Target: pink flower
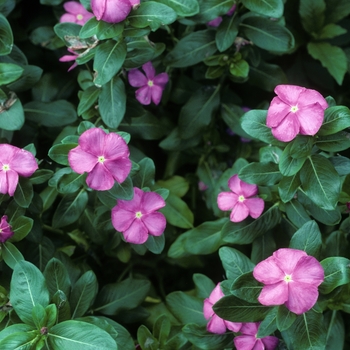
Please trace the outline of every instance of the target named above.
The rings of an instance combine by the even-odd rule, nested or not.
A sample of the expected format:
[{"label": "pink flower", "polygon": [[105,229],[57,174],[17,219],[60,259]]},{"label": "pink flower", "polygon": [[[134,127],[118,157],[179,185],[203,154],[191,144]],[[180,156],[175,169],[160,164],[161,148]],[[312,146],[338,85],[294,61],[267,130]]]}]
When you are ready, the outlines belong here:
[{"label": "pink flower", "polygon": [[198,188],[200,191],[204,191],[208,189],[208,187],[203,181],[199,181],[198,184]]},{"label": "pink flower", "polygon": [[8,217],[5,215],[3,216],[2,216],[0,224],[0,242],[3,243],[5,242],[14,235],[14,232],[12,232],[11,227],[8,223],[7,221]]},{"label": "pink flower", "polygon": [[279,340],[278,338],[273,336],[269,336],[262,338],[257,338],[258,329],[261,322],[256,322],[254,323],[244,323],[240,329],[241,335],[234,337],[234,343],[237,350],[273,350],[277,347]]},{"label": "pink flower", "polygon": [[102,20],[109,23],[118,23],[126,19],[130,12],[132,8],[136,7],[140,4],[140,0],[91,0],[91,7],[94,14],[97,20]]},{"label": "pink flower", "polygon": [[275,138],[284,142],[288,142],[294,139],[298,134],[307,135],[315,135],[320,128],[324,119],[324,111],[328,106],[327,102],[320,93],[314,90],[292,85],[278,85],[274,91],[278,96],[273,98],[268,110],[267,115],[266,125],[272,129],[272,133]]},{"label": "pink flower", "polygon": [[225,333],[227,329],[228,329],[234,332],[238,332],[243,324],[241,323],[236,323],[224,320],[214,313],[213,309],[213,305],[218,301],[224,296],[219,283],[218,283],[211,293],[209,297],[204,300],[204,307],[203,311],[204,313],[204,317],[209,321],[207,324],[207,330],[212,333],[221,334]]},{"label": "pink flower", "polygon": [[253,276],[257,280],[265,285],[262,290],[258,298],[260,303],[267,306],[284,304],[289,310],[296,314],[301,314],[311,309],[315,304],[318,298],[318,286],[324,281],[324,271],[320,263],[314,257],[306,255],[305,251],[287,248],[283,248],[274,252],[272,256],[257,264],[253,271]]},{"label": "pink flower", "polygon": [[[221,16],[218,17],[206,23],[208,26],[217,27],[220,25],[223,19]],[[229,11],[228,11],[226,15],[231,16],[234,12],[236,8],[236,5],[234,4]]]},{"label": "pink flower", "polygon": [[0,144],[0,193],[5,194],[7,193],[11,196],[13,196],[17,186],[18,182],[19,175],[26,177],[31,176],[38,168],[38,166],[35,158],[30,152],[8,144]]},{"label": "pink flower", "polygon": [[251,217],[256,219],[260,216],[264,209],[264,203],[263,199],[259,198],[255,198],[258,192],[258,186],[256,185],[246,183],[240,180],[237,174],[231,177],[228,181],[228,186],[232,192],[221,192],[218,196],[217,201],[219,209],[224,211],[231,210],[230,219],[233,222],[239,222],[244,220],[250,215]]},{"label": "pink flower", "polygon": [[82,6],[79,2],[73,1],[69,1],[63,4],[64,8],[67,12],[68,13],[63,14],[60,19],[60,22],[69,22],[76,23],[80,25],[84,25],[89,19],[93,17],[93,14],[92,14],[85,9],[83,5]]},{"label": "pink flower", "polygon": [[145,105],[149,105],[151,103],[151,99],[157,106],[159,104],[161,99],[163,90],[164,90],[169,78],[167,73],[161,73],[155,76],[155,70],[151,62],[147,62],[141,67],[146,74],[146,76],[137,69],[131,69],[128,74],[128,79],[131,86],[135,87],[139,87],[135,94],[137,99],[141,104]]},{"label": "pink flower", "polygon": [[[67,50],[74,55],[66,55],[62,56],[59,60],[60,62],[64,62],[75,61],[75,59],[80,55],[73,50],[69,48]],[[75,68],[77,66],[77,62],[74,62],[72,66],[68,69],[68,72]]]},{"label": "pink flower", "polygon": [[72,169],[79,174],[83,174],[85,172],[89,173],[86,180],[89,187],[93,189],[102,191],[111,189],[115,182],[122,183],[127,177],[131,169],[131,162],[129,158],[129,150],[127,144],[121,136],[112,132],[108,134],[100,128],[92,128],[81,134],[78,141],[79,145],[75,148],[69,151],[68,156],[69,163]]},{"label": "pink flower", "polygon": [[166,226],[166,220],[163,214],[157,211],[159,209],[166,205],[164,199],[158,194],[154,192],[145,192],[138,188],[134,187],[134,195],[133,199],[129,201],[125,200],[118,200],[116,205],[112,210],[112,223],[115,229],[123,234],[125,241],[135,244],[142,244],[146,242],[149,234],[155,236],[159,236],[163,233]]}]

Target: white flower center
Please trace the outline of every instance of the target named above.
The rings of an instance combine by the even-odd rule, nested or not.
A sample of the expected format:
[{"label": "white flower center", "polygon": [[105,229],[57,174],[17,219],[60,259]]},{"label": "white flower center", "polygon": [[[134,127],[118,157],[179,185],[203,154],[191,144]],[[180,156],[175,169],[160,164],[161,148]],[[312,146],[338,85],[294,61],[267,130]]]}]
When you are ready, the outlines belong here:
[{"label": "white flower center", "polygon": [[104,156],[99,156],[98,159],[98,163],[99,161],[102,165],[103,164],[105,160]]},{"label": "white flower center", "polygon": [[285,275],[284,280],[286,283],[292,282],[292,276],[290,275]]},{"label": "white flower center", "polygon": [[240,202],[244,202],[245,201],[245,197],[242,195],[241,194],[238,198],[239,203]]},{"label": "white flower center", "polygon": [[148,80],[148,82],[147,83],[149,87],[152,87],[154,84],[152,80]]},{"label": "white flower center", "polygon": [[290,112],[295,113],[298,111],[298,107],[296,106],[292,106],[290,110]]},{"label": "white flower center", "polygon": [[79,14],[76,16],[77,20],[82,20],[83,19],[83,15],[81,14]]},{"label": "white flower center", "polygon": [[135,218],[140,219],[142,217],[142,213],[139,211],[135,213]]},{"label": "white flower center", "polygon": [[2,167],[2,170],[6,172],[6,171],[10,170],[10,166],[8,164],[4,164]]}]

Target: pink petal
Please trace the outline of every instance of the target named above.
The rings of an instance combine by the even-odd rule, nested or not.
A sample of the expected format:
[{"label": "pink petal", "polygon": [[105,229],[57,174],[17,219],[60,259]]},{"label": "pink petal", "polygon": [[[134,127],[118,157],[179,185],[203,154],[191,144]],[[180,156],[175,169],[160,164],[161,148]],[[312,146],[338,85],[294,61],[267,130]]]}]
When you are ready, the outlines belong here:
[{"label": "pink petal", "polygon": [[293,274],[294,270],[297,265],[297,264],[302,257],[306,257],[307,255],[304,251],[296,249],[288,248],[282,248],[280,249],[279,249],[273,253],[273,257],[276,263],[284,273],[289,275]]},{"label": "pink petal", "polygon": [[261,339],[257,338],[256,342],[252,350],[266,350],[264,344]]},{"label": "pink petal", "polygon": [[288,289],[288,283],[284,281],[281,281],[281,282],[264,286],[258,298],[258,301],[263,305],[268,306],[281,305],[285,303],[288,299],[289,298]]},{"label": "pink petal", "polygon": [[212,308],[213,304],[210,302],[209,298],[207,298],[204,300],[203,311],[204,316],[207,320],[214,315],[214,312]]},{"label": "pink petal", "polygon": [[85,151],[94,155],[98,157],[104,155],[105,138],[107,134],[100,128],[92,128],[87,130],[80,135],[78,142],[80,147]]},{"label": "pink petal", "polygon": [[240,332],[244,335],[251,335],[255,336],[258,332],[258,327],[259,329],[260,322],[250,322],[246,323],[243,323],[242,328],[241,326]]},{"label": "pink petal", "polygon": [[78,64],[76,62],[66,71],[69,72],[76,67],[77,67]]},{"label": "pink petal", "polygon": [[262,283],[267,284],[274,284],[279,282],[283,280],[285,276],[285,274],[278,264],[276,262],[275,257],[271,256],[256,265],[253,271],[253,275],[255,279]]},{"label": "pink petal", "polygon": [[129,0],[130,4],[134,7],[140,5],[140,0]]},{"label": "pink petal", "polygon": [[164,73],[161,73],[156,76],[155,76],[153,80],[154,84],[159,86],[164,90],[165,87],[169,80],[169,77],[167,73],[163,72]]},{"label": "pink petal", "polygon": [[236,5],[235,3],[227,13],[228,16],[231,16],[233,14],[236,9]]},{"label": "pink petal", "polygon": [[255,337],[256,336],[248,335],[239,335],[241,336],[236,336],[234,339],[234,343],[237,350],[252,350],[254,347],[257,340]]},{"label": "pink petal", "polygon": [[151,98],[153,102],[157,105],[160,103],[162,97],[163,89],[160,87],[156,85],[152,85],[154,86],[150,87],[151,94]]},{"label": "pink petal", "polygon": [[138,219],[136,219],[127,230],[123,232],[123,235],[126,241],[130,243],[137,244],[142,244],[146,242],[148,238],[147,229],[144,225],[142,221]]},{"label": "pink petal", "polygon": [[17,172],[12,170],[10,170],[6,172],[7,179],[8,193],[11,196],[13,196],[18,184],[18,179],[19,177]]},{"label": "pink petal", "polygon": [[238,195],[234,193],[230,192],[222,192],[218,194],[217,202],[219,209],[224,211],[231,210],[237,202],[238,200]]},{"label": "pink petal", "polygon": [[323,110],[327,108],[328,104],[324,97],[317,91],[312,89],[305,89],[300,95],[298,101],[298,107],[299,105],[301,110],[305,107],[311,105],[309,104],[319,103],[321,107]]},{"label": "pink petal", "polygon": [[284,305],[291,311],[299,315],[310,310],[314,306],[317,301],[319,295],[317,286],[306,283],[298,282],[289,282],[289,292],[288,299]]},{"label": "pink petal", "polygon": [[299,121],[300,125],[300,133],[304,135],[315,135],[318,131],[322,125],[324,118],[324,110],[319,103],[315,103],[304,107],[296,112],[296,115]]},{"label": "pink petal", "polygon": [[80,14],[84,11],[86,11],[86,9],[79,3],[75,1],[69,1],[65,3],[64,4],[63,6],[66,11],[72,14],[76,15]]},{"label": "pink petal", "polygon": [[18,152],[19,148],[8,144],[0,144],[0,163],[3,164],[7,164],[7,165],[11,163],[12,159],[17,152]]},{"label": "pink petal", "polygon": [[150,213],[155,211],[161,208],[165,207],[166,204],[164,200],[158,193],[152,192],[144,192],[141,204],[143,213]]},{"label": "pink petal", "polygon": [[240,222],[244,220],[248,217],[249,213],[249,209],[248,208],[244,203],[237,201],[237,202],[234,206],[230,215],[230,220],[233,222]]},{"label": "pink petal", "polygon": [[147,85],[148,81],[148,80],[144,74],[137,69],[131,69],[128,73],[128,80],[130,85],[134,87],[139,87]]},{"label": "pink petal", "polygon": [[98,158],[90,153],[86,152],[79,146],[77,146],[77,147],[69,151],[68,156],[68,161],[70,166],[75,172],[79,174],[83,174],[85,172],[91,172],[92,170],[98,162]]},{"label": "pink petal", "polygon": [[76,21],[76,16],[72,14],[68,13],[66,13],[61,16],[59,21],[60,23],[67,22],[75,23]]},{"label": "pink petal", "polygon": [[214,289],[212,291],[209,297],[210,302],[213,304],[214,304],[218,301],[223,297],[224,297],[224,293],[222,291],[220,285],[220,283],[218,283]]},{"label": "pink petal", "polygon": [[234,174],[228,181],[228,186],[232,192],[237,194],[240,195],[241,193],[241,180],[239,179],[237,174]]},{"label": "pink petal", "polygon": [[296,265],[292,274],[292,280],[296,282],[308,283],[318,287],[324,280],[324,270],[322,266],[317,259],[311,256],[304,256],[299,259]]},{"label": "pink petal", "polygon": [[7,172],[0,170],[0,193],[5,194],[9,193],[8,192],[8,184],[6,172],[7,174]]},{"label": "pink petal", "polygon": [[75,61],[77,57],[78,56],[67,55],[65,55],[60,58],[59,59],[60,62],[64,62]]},{"label": "pink petal", "polygon": [[1,219],[0,226],[1,231],[0,234],[0,242],[3,243],[13,236],[14,234],[14,232],[12,232],[11,227],[7,222],[8,218],[6,215],[3,215]]},{"label": "pink petal", "polygon": [[207,325],[207,330],[212,333],[218,334],[222,334],[226,332],[226,326],[224,320],[215,314],[214,314],[209,321]]},{"label": "pink petal", "polygon": [[139,211],[141,211],[141,203],[143,196],[144,192],[141,190],[135,187],[134,188],[134,195],[132,199],[130,200],[118,200],[118,205],[119,207],[129,211],[131,211],[135,213]]},{"label": "pink petal", "polygon": [[258,186],[254,184],[249,184],[243,181],[242,180],[240,184],[241,188],[241,193],[238,194],[242,194],[246,199],[250,197],[255,196],[258,192]]},{"label": "pink petal", "polygon": [[31,176],[38,168],[38,165],[35,158],[32,153],[28,151],[23,149],[19,149],[13,156],[12,160],[11,161],[10,168],[22,176],[27,177]]},{"label": "pink petal", "polygon": [[165,217],[162,213],[158,212],[154,212],[152,213],[143,215],[141,219],[151,235],[155,236],[159,236],[162,235],[165,229],[166,225],[166,221]]},{"label": "pink petal", "polygon": [[107,160],[103,163],[106,168],[117,182],[120,183],[124,182],[128,175],[129,175],[132,165],[132,164],[129,158],[118,158],[120,159],[108,160]]},{"label": "pink petal", "polygon": [[103,156],[104,154],[105,158],[111,160],[123,157],[128,157],[130,153],[127,145],[124,139],[119,135],[115,133],[112,132],[104,136]]},{"label": "pink petal", "polygon": [[282,101],[279,97],[274,97],[271,102],[269,107],[267,113],[266,125],[271,128],[273,127],[277,127],[290,112],[291,110],[291,106]]},{"label": "pink petal", "polygon": [[228,329],[234,332],[239,332],[242,326],[242,323],[239,323],[227,321],[225,320],[224,322],[227,329]]},{"label": "pink petal", "polygon": [[151,102],[151,88],[147,85],[136,90],[135,94],[136,98],[141,104],[145,105],[149,105]]},{"label": "pink petal", "polygon": [[209,26],[213,27],[217,27],[221,24],[222,20],[223,20],[221,16],[218,17],[206,23]]},{"label": "pink petal", "polygon": [[151,62],[150,61],[142,65],[142,68],[143,70],[146,74],[147,80],[153,80],[155,76],[155,70]]},{"label": "pink petal", "polygon": [[264,209],[264,200],[260,198],[248,198],[243,202],[247,207],[249,211],[249,215],[253,218],[255,219],[259,217],[262,213]]},{"label": "pink petal", "polygon": [[291,106],[293,106],[297,104],[300,94],[304,92],[306,89],[302,87],[293,85],[277,85],[274,91],[282,101]]},{"label": "pink petal", "polygon": [[87,177],[86,182],[90,188],[101,191],[108,190],[112,188],[114,184],[114,180],[113,177],[103,164],[99,163],[97,163],[95,167],[92,170]]},{"label": "pink petal", "polygon": [[110,0],[91,0],[91,7],[94,14],[98,20],[102,20],[109,23],[118,23],[124,20],[131,11],[131,6],[130,2],[126,0],[122,1]]},{"label": "pink petal", "polygon": [[275,138],[283,142],[288,142],[292,140],[296,137],[299,132],[300,128],[300,124],[298,119],[295,114],[291,113],[289,113],[289,114],[277,127],[273,128],[272,129],[272,133]]},{"label": "pink petal", "polygon": [[135,220],[135,213],[124,209],[117,205],[112,210],[112,223],[114,227],[117,231],[122,232],[129,228],[134,220]]},{"label": "pink petal", "polygon": [[261,338],[261,340],[265,347],[265,350],[274,350],[277,346],[279,342],[279,339],[277,337],[271,336],[267,336],[263,338]]}]

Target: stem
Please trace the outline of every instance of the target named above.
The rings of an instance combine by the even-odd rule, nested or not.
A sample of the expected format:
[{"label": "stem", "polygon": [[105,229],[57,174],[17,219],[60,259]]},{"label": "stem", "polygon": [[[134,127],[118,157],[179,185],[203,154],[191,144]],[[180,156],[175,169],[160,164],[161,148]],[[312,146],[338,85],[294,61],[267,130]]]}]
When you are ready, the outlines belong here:
[{"label": "stem", "polygon": [[333,325],[335,321],[337,311],[333,309],[331,318],[327,332],[326,341],[325,343],[327,344],[328,343],[328,339],[330,335]]},{"label": "stem", "polygon": [[59,229],[55,229],[48,225],[44,224],[43,224],[42,228],[48,231],[56,233],[62,235],[64,234],[64,231]]}]

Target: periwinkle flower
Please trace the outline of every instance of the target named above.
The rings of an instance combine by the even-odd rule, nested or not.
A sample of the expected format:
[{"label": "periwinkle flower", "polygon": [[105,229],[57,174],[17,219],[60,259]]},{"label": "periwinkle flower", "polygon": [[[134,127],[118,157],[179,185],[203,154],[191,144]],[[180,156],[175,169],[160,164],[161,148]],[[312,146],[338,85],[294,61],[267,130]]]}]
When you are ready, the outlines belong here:
[{"label": "periwinkle flower", "polygon": [[75,148],[69,151],[68,156],[68,160],[71,167],[78,174],[88,173],[86,181],[90,188],[101,191],[111,189],[115,182],[122,183],[127,177],[131,169],[131,162],[129,158],[129,149],[123,138],[119,135],[112,132],[108,134],[100,128],[91,128],[81,134],[78,141],[79,145]]},{"label": "periwinkle flower", "polygon": [[75,68],[79,64],[77,64],[76,60],[79,55],[78,53],[77,53],[73,50],[69,48],[67,50],[71,53],[73,54],[71,55],[66,55],[62,56],[59,60],[61,62],[66,62],[75,61],[72,65],[68,70],[68,72]]},{"label": "periwinkle flower", "polygon": [[314,306],[318,298],[318,286],[324,281],[324,271],[322,265],[313,257],[307,255],[305,251],[288,248],[283,248],[274,252],[272,256],[264,260],[257,264],[253,271],[253,275],[255,279],[264,284],[264,286],[258,298],[260,303],[267,306],[278,305],[285,305],[289,310],[298,315],[306,312]]},{"label": "periwinkle flower", "polygon": [[324,118],[324,111],[328,106],[327,102],[320,93],[315,90],[309,89],[303,87],[291,85],[277,85],[274,91],[277,95],[271,102],[267,114],[266,125],[272,129],[272,133],[275,138],[284,142],[288,142],[294,139],[298,134],[307,135],[315,135],[322,125]]},{"label": "periwinkle flower", "polygon": [[18,183],[19,175],[25,177],[29,177],[38,169],[38,165],[35,158],[32,153],[23,149],[13,146],[9,144],[0,144],[0,193],[5,194],[9,193],[10,196],[13,196],[16,189]]},{"label": "periwinkle flower", "polygon": [[140,70],[136,69],[131,69],[128,74],[128,79],[131,86],[135,87],[139,87],[135,93],[136,98],[141,104],[145,105],[149,105],[153,101],[157,105],[160,103],[162,96],[163,91],[169,79],[168,74],[164,72],[157,75],[153,66],[151,62],[146,62],[142,67],[142,68],[146,75],[143,74]]},{"label": "periwinkle flower", "polygon": [[69,1],[63,4],[63,6],[67,13],[63,14],[60,19],[60,22],[69,22],[76,23],[80,25],[84,25],[89,19],[93,17],[93,14],[89,12],[85,9],[83,5],[76,1]]},{"label": "periwinkle flower", "polygon": [[112,223],[115,229],[123,234],[125,241],[134,244],[142,244],[146,242],[149,236],[149,235],[158,236],[162,235],[166,226],[166,220],[163,214],[157,211],[166,205],[165,201],[158,193],[152,192],[145,192],[138,188],[134,187],[134,195],[132,200],[118,200],[116,205],[112,210]]},{"label": "periwinkle flower", "polygon": [[221,334],[225,333],[227,329],[228,329],[234,332],[238,332],[240,330],[242,323],[236,323],[225,320],[216,315],[213,309],[213,305],[218,301],[224,296],[219,283],[218,283],[211,293],[209,297],[204,300],[204,306],[203,310],[204,316],[209,321],[207,324],[207,330],[212,333]]},{"label": "periwinkle flower", "polygon": [[8,218],[5,214],[4,216],[2,216],[0,223],[0,242],[3,243],[5,242],[14,235],[14,231],[13,233],[11,226],[8,223]]},{"label": "periwinkle flower", "polygon": [[264,209],[264,200],[255,196],[258,194],[258,186],[253,184],[249,184],[244,182],[239,179],[237,174],[231,177],[228,181],[228,186],[232,192],[221,192],[218,196],[217,201],[219,209],[224,211],[231,210],[230,219],[233,222],[238,222],[242,221],[248,217],[249,215],[253,218],[258,218],[262,213]]},{"label": "periwinkle flower", "polygon": [[121,22],[126,19],[129,14],[131,9],[136,7],[140,4],[140,0],[91,0],[91,7],[94,14],[97,20],[102,20],[109,23],[117,23]]},{"label": "periwinkle flower", "polygon": [[277,347],[279,340],[277,337],[271,336],[267,336],[262,338],[258,338],[257,335],[260,322],[253,322],[251,323],[243,323],[243,324],[240,330],[241,335],[236,336],[234,339],[234,343],[237,350],[273,350]]}]

